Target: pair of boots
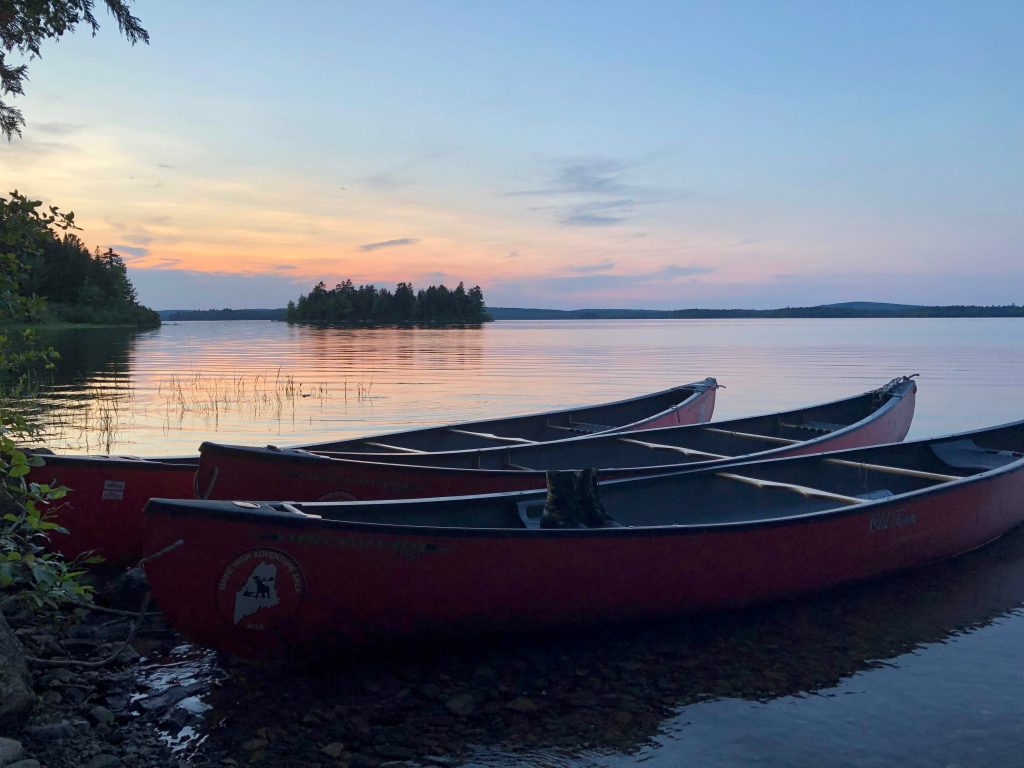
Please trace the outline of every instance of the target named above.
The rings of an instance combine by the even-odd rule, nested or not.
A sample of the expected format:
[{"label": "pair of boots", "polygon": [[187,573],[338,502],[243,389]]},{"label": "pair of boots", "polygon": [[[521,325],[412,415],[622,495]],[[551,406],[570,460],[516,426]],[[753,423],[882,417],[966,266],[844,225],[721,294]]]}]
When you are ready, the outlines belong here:
[{"label": "pair of boots", "polygon": [[550,470],[546,472],[547,488],[547,498],[544,511],[539,522],[541,528],[583,528],[606,527],[617,525],[606,512],[597,494],[597,471],[594,467],[581,470]]}]

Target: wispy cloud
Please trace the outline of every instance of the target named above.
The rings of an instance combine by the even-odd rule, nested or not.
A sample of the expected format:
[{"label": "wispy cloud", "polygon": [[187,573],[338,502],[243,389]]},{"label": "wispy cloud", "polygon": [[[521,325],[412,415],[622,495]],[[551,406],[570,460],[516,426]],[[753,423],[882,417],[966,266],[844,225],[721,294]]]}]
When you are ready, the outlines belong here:
[{"label": "wispy cloud", "polygon": [[369,187],[379,190],[394,190],[407,185],[410,181],[411,172],[417,166],[428,163],[449,154],[447,151],[434,151],[414,157],[396,164],[379,172],[361,177],[359,181]]},{"label": "wispy cloud", "polygon": [[8,143],[4,142],[3,150],[0,154],[0,168],[6,166],[19,169],[28,167],[33,168],[44,161],[54,157],[59,157],[67,155],[81,155],[82,149],[78,145],[66,142],[54,141],[39,141],[29,138]]},{"label": "wispy cloud", "polygon": [[419,282],[429,285],[435,285],[444,283],[448,276],[444,271],[431,271],[423,273],[418,276],[418,282]]},{"label": "wispy cloud", "polygon": [[687,266],[671,265],[661,269],[647,274],[648,279],[669,280],[680,277],[689,277],[697,275],[708,274],[717,271],[716,267],[696,266]]},{"label": "wispy cloud", "polygon": [[628,218],[625,214],[632,212],[635,208],[635,202],[631,197],[585,204],[574,206],[565,211],[559,223],[568,226],[609,226],[626,222]]},{"label": "wispy cloud", "polygon": [[584,160],[562,161],[552,174],[549,185],[539,188],[508,193],[509,196],[531,196],[561,194],[626,194],[630,188],[620,177],[629,169],[628,165],[620,161],[608,159],[586,159]]},{"label": "wispy cloud", "polygon": [[44,122],[42,123],[35,123],[31,125],[31,129],[35,132],[56,135],[69,135],[79,132],[84,126],[75,123],[67,122]]},{"label": "wispy cloud", "polygon": [[601,263],[578,265],[571,265],[566,267],[567,271],[583,274],[598,272],[604,272],[615,267],[616,263],[611,261],[601,262]]},{"label": "wispy cloud", "polygon": [[685,193],[633,182],[630,178],[642,166],[610,158],[580,158],[558,161],[548,173],[548,181],[540,187],[506,193],[507,197],[551,197],[554,201],[546,205],[529,206],[532,211],[554,210],[559,224],[572,227],[605,227],[627,223],[639,207],[653,205],[685,197]]},{"label": "wispy cloud", "polygon": [[141,246],[132,246],[120,244],[116,244],[111,246],[116,253],[126,254],[130,257],[129,260],[146,256],[149,252],[148,248]]},{"label": "wispy cloud", "polygon": [[176,166],[172,164],[162,163],[157,163],[158,167],[164,169],[176,169]]},{"label": "wispy cloud", "polygon": [[413,245],[420,241],[416,238],[402,238],[360,245],[359,250],[365,252],[378,250],[380,249]]}]

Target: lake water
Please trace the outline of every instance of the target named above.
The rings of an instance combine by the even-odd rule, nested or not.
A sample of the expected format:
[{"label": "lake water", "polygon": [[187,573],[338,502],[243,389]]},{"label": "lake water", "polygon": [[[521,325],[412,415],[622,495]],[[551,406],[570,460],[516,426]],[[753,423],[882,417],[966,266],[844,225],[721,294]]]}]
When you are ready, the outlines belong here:
[{"label": "lake water", "polygon": [[1024,366],[1024,319],[910,320],[779,320],[499,322],[468,329],[317,329],[261,321],[178,323],[144,334],[108,329],[78,330],[46,336],[65,356],[47,399],[50,447],[66,451],[147,454],[194,453],[201,439],[258,444],[312,442],[436,423],[520,413],[625,397],[713,376],[727,388],[719,392],[715,417],[721,419],[791,408],[863,392],[901,374],[921,373],[917,415],[911,438],[1019,419]]},{"label": "lake water", "polygon": [[[63,450],[156,454],[193,453],[200,440],[283,444],[608,400],[713,376],[723,384],[714,416],[726,419],[858,394],[901,374],[921,373],[917,414],[910,438],[1024,419],[1024,320],[905,320],[637,321],[499,322],[478,329],[322,330],[262,322],[183,323],[140,334],[84,329],[48,339],[64,351],[64,362],[40,404],[52,425],[49,445]],[[1024,765],[1024,535],[1018,531],[985,550],[915,573],[751,611],[615,630],[557,647],[552,667],[566,659],[566,674],[522,685],[522,692],[542,705],[528,739],[502,738],[483,726],[470,734],[471,764],[587,766],[738,766],[993,766]],[[487,663],[502,666],[502,650]]]}]

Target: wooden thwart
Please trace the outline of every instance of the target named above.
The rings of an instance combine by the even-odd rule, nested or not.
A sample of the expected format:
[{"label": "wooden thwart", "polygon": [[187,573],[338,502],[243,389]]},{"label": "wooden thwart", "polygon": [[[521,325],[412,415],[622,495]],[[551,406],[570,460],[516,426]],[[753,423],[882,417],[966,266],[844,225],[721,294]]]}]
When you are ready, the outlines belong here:
[{"label": "wooden thwart", "polygon": [[861,468],[868,471],[911,477],[942,482],[947,482],[964,479],[959,476],[931,472],[906,468],[864,463],[841,459],[825,459],[826,463],[842,466]]},{"label": "wooden thwart", "polygon": [[793,445],[804,441],[750,433],[739,432],[717,428],[709,427],[705,427],[704,431],[747,439],[751,439],[787,445]]},{"label": "wooden thwart", "polygon": [[725,472],[718,472],[715,476],[727,479],[745,483],[759,487],[772,487],[795,492],[808,497],[818,497],[853,505],[865,503],[865,499],[835,493],[811,487],[775,481],[771,481]]},{"label": "wooden thwart", "polygon": [[421,454],[426,452],[421,450],[398,446],[378,442],[368,441],[363,441],[364,445],[368,445],[374,447],[382,448],[386,450],[400,453]]},{"label": "wooden thwart", "polygon": [[683,454],[712,459],[732,458],[726,455],[708,452],[690,448],[648,442],[632,438],[627,438],[623,437],[617,439],[621,442],[636,445],[654,450],[669,450]]},{"label": "wooden thwart", "polygon": [[527,439],[507,436],[502,436],[490,433],[484,433],[455,428],[449,428],[448,431],[452,433],[501,442],[508,442],[520,444],[531,444],[535,442]]}]

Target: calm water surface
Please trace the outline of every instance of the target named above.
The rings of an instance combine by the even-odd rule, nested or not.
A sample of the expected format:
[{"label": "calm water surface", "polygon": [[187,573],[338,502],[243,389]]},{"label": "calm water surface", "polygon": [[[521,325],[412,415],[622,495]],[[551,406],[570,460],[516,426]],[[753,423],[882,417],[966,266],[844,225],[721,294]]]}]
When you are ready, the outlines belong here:
[{"label": "calm water surface", "polygon": [[[1024,418],[1024,320],[970,320],[593,321],[493,323],[481,329],[423,330],[318,330],[265,322],[181,323],[142,335],[82,330],[51,340],[66,352],[62,367],[41,405],[54,427],[48,444],[66,450],[156,454],[193,453],[199,440],[281,444],[602,401],[714,376],[728,388],[719,392],[716,418],[730,418],[842,397],[870,389],[900,374],[921,373],[914,438]],[[689,765],[1024,766],[1024,534],[1017,532],[983,551],[916,573],[744,613],[609,632],[558,652],[583,668],[587,657],[627,666],[621,675],[590,675],[556,739],[549,716],[540,737],[512,748],[484,739],[476,748],[472,764],[586,766]],[[611,696],[628,713],[617,717],[585,702]],[[593,713],[588,731],[572,729]],[[529,690],[542,703],[546,690]]]},{"label": "calm water surface", "polygon": [[60,333],[51,340],[65,356],[46,404],[56,428],[47,441],[52,448],[76,452],[114,452],[138,454],[193,453],[202,438],[258,444],[310,442],[456,420],[481,418],[609,400],[714,376],[728,388],[720,392],[715,418],[728,418],[793,407],[856,394],[902,374],[919,373],[923,377],[912,438],[1012,420],[1022,416],[1019,404],[1024,378],[1024,320],[919,320],[627,321],[497,322],[478,329],[353,330],[304,328],[269,322],[197,322],[166,325],[158,331],[137,335],[100,329]]}]

